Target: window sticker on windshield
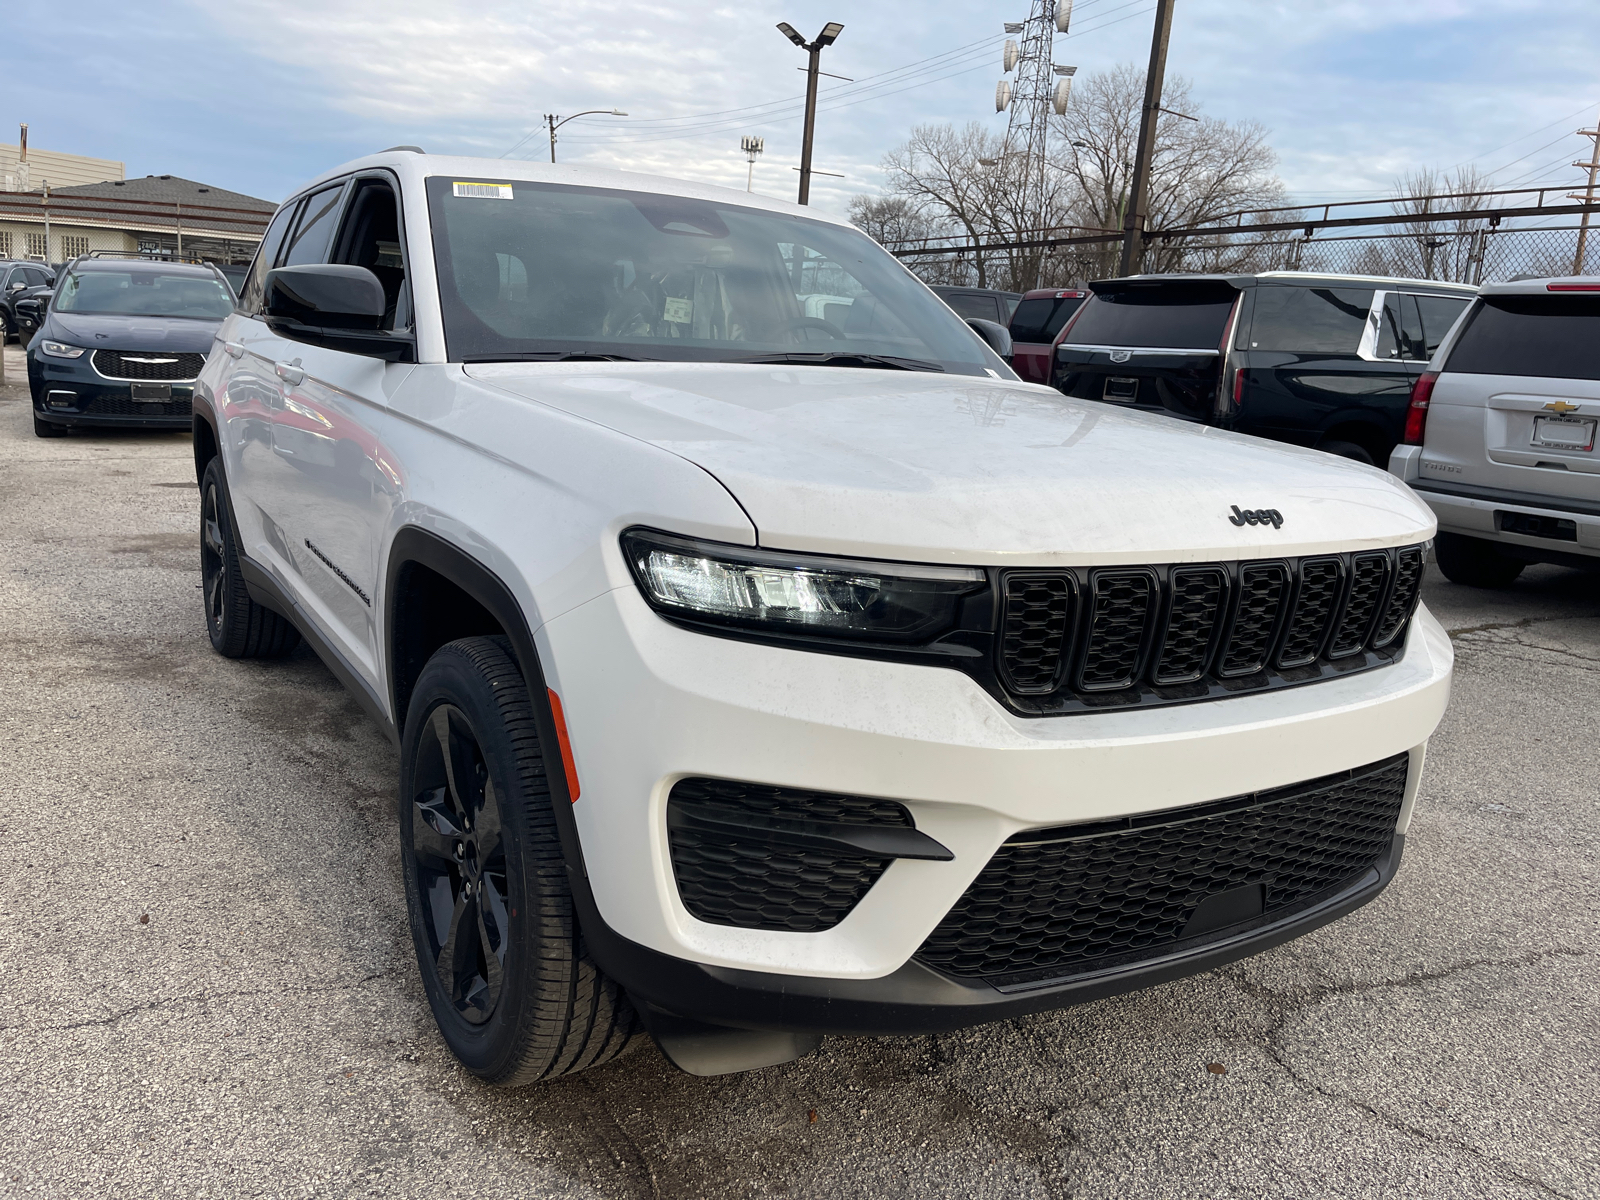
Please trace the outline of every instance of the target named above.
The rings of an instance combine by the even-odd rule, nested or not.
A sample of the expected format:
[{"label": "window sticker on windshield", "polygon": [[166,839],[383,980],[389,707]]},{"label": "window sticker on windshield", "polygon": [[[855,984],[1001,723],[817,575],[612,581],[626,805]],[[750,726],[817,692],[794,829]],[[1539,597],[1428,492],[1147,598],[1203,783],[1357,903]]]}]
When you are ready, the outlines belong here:
[{"label": "window sticker on windshield", "polygon": [[477,182],[458,182],[453,182],[453,196],[471,198],[514,199],[512,185]]},{"label": "window sticker on windshield", "polygon": [[675,297],[667,297],[664,302],[663,313],[663,320],[672,323],[691,323],[693,308],[691,301],[687,299]]}]

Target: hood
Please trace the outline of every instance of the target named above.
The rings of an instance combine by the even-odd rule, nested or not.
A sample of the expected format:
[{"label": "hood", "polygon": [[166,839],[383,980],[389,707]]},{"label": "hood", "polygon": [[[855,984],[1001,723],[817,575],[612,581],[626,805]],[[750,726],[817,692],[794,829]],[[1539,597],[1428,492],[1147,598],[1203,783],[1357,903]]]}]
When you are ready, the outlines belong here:
[{"label": "hood", "polygon": [[208,353],[222,321],[142,316],[99,315],[51,312],[48,317],[48,337],[92,349]]},{"label": "hood", "polygon": [[[750,515],[761,546],[926,562],[1068,564],[1201,561],[1383,546],[1423,540],[1435,529],[1433,514],[1407,487],[1382,471],[1333,456],[1095,402],[1069,399],[1046,387],[969,377],[866,369],[743,365],[570,363],[473,365],[466,372],[498,388],[579,415],[682,456],[717,477]],[[1234,524],[1235,510],[1277,510],[1282,524]]]}]

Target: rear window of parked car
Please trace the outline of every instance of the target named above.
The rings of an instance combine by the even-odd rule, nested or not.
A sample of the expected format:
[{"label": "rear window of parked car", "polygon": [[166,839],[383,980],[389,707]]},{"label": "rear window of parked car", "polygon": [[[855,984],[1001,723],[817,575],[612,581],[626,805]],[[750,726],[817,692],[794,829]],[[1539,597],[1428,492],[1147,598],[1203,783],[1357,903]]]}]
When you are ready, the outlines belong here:
[{"label": "rear window of parked car", "polygon": [[1081,296],[1026,298],[1018,304],[1010,322],[1010,334],[1014,340],[1029,343],[1045,343],[1053,341],[1067,320],[1084,301]]},{"label": "rear window of parked car", "polygon": [[1372,289],[1284,287],[1259,287],[1256,292],[1250,347],[1264,351],[1309,354],[1355,354],[1362,338],[1373,297]]},{"label": "rear window of parked car", "polygon": [[1160,285],[1135,285],[1094,295],[1086,303],[1083,313],[1075,322],[1066,339],[1068,344],[1187,349],[1218,349],[1238,292],[1226,285],[1204,285],[1164,284]]},{"label": "rear window of parked car", "polygon": [[1600,379],[1600,297],[1537,295],[1502,295],[1483,298],[1466,319],[1466,324],[1443,368],[1451,372],[1575,379]]}]

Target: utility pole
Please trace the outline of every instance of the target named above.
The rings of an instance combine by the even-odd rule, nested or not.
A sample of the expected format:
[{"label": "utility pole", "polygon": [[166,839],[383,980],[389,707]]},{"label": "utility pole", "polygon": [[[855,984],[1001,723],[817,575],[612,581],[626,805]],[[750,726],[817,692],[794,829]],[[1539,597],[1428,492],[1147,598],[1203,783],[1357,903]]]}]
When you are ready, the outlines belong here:
[{"label": "utility pole", "polygon": [[1149,183],[1158,120],[1160,114],[1168,45],[1175,0],[1158,0],[1135,163],[1131,199],[1123,224],[1124,235],[1119,273],[1124,276],[1136,273],[1142,266],[1145,228],[1148,218]]},{"label": "utility pole", "polygon": [[822,49],[834,43],[843,28],[842,23],[828,22],[816,39],[808,43],[789,23],[781,22],[776,27],[797,46],[808,52],[807,81],[803,138],[798,196],[798,204],[808,205],[811,177],[817,95],[820,71],[820,54]]},{"label": "utility pole", "polygon": [[[1600,118],[1595,129],[1576,131],[1582,135],[1591,138],[1595,144],[1589,163],[1573,163],[1575,167],[1588,169],[1588,181],[1586,191],[1582,197],[1572,194],[1571,199],[1581,199],[1590,204],[1594,203],[1597,174],[1600,169]],[[1586,211],[1582,214],[1572,275],[1583,275],[1586,256],[1586,246],[1591,214]]]},{"label": "utility pole", "polygon": [[47,265],[51,261],[50,244],[50,233],[49,198],[50,186],[47,179],[42,179],[42,197],[45,246],[44,260]]}]

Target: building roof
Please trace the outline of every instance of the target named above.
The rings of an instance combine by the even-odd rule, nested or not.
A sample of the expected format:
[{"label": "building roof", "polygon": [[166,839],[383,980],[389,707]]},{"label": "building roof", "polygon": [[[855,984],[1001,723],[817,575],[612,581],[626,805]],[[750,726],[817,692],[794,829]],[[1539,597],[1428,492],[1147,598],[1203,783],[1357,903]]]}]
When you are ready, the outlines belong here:
[{"label": "building roof", "polygon": [[[59,223],[146,232],[174,232],[180,223],[185,234],[226,236],[235,235],[258,239],[278,204],[173,175],[125,179],[51,189],[49,200],[50,218]],[[41,220],[42,190],[0,195],[0,218],[35,221]]]}]

